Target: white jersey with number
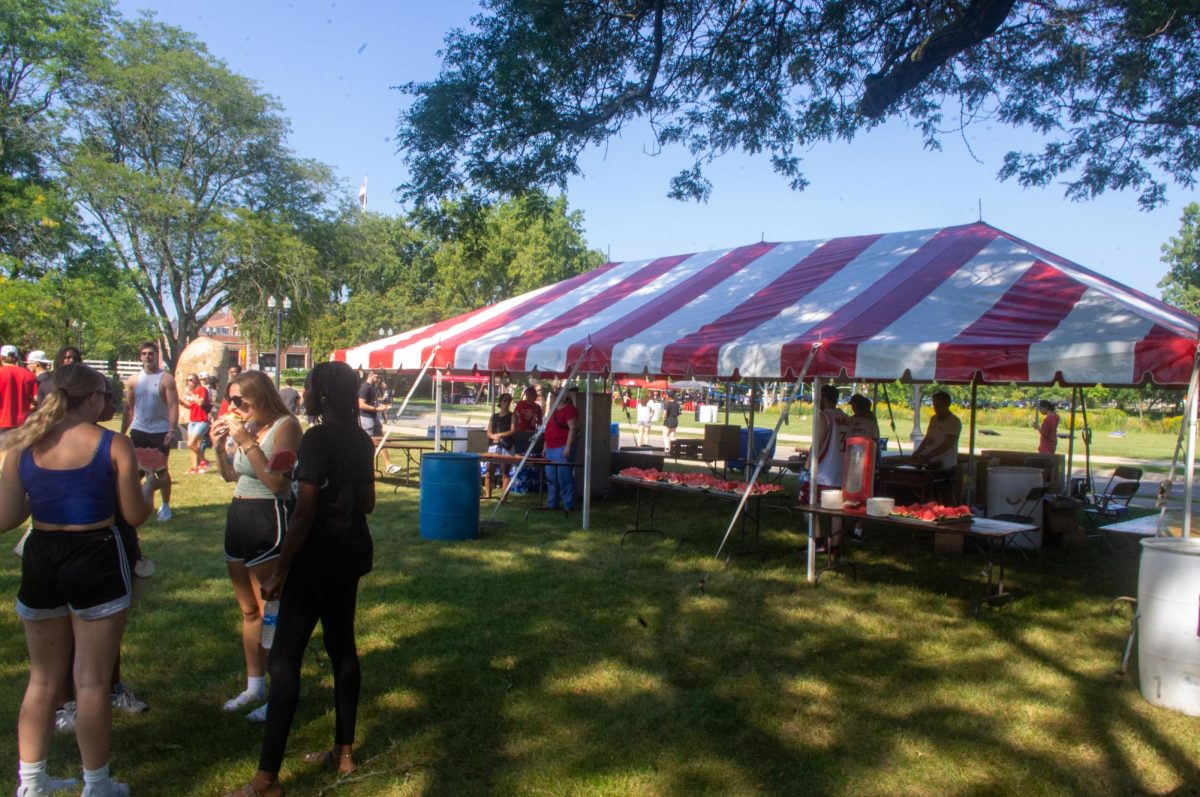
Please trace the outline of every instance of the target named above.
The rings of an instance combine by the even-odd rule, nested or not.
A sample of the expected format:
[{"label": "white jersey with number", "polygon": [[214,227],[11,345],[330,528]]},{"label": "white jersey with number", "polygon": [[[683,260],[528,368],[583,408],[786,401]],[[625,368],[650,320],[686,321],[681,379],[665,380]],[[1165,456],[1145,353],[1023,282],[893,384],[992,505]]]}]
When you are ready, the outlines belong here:
[{"label": "white jersey with number", "polygon": [[843,479],[844,459],[845,448],[849,430],[848,418],[840,409],[821,410],[823,432],[822,438],[817,446],[817,481],[819,485],[831,487],[840,487]]}]

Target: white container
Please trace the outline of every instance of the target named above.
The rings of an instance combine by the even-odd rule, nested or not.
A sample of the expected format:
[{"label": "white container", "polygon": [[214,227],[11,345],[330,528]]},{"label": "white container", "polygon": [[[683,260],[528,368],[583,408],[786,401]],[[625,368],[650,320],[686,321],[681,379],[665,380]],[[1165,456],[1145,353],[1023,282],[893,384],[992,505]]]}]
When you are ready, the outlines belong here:
[{"label": "white container", "polygon": [[866,514],[873,517],[886,517],[890,515],[895,506],[895,499],[888,497],[873,497],[866,500]]},{"label": "white container", "polygon": [[830,509],[842,509],[844,504],[843,490],[822,490],[820,497],[821,508]]},{"label": "white container", "polygon": [[468,449],[468,431],[473,427],[467,426],[454,426],[454,435],[455,439],[452,444],[452,451],[465,453]]},{"label": "white container", "polygon": [[1141,693],[1150,703],[1192,716],[1200,716],[1200,578],[1200,539],[1152,538],[1143,540],[1138,585],[1138,660]]},{"label": "white container", "polygon": [[992,518],[1002,515],[1014,515],[1018,513],[1032,518],[1031,522],[1040,527],[1037,531],[1019,535],[1011,542],[1014,547],[1026,549],[1036,549],[1042,546],[1042,501],[1038,500],[1030,504],[1026,503],[1026,497],[1031,490],[1043,485],[1043,473],[1041,469],[1015,466],[998,466],[987,469],[987,517]]}]

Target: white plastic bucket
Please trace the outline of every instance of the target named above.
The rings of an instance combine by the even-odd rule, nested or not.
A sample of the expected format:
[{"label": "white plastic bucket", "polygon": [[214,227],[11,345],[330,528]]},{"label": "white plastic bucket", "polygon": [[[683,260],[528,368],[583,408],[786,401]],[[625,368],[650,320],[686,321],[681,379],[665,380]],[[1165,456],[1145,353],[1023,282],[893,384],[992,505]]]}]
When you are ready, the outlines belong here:
[{"label": "white plastic bucket", "polygon": [[1200,716],[1200,539],[1153,538],[1143,540],[1138,585],[1138,656],[1141,693],[1149,703],[1193,716]]},{"label": "white plastic bucket", "polygon": [[1032,522],[1040,527],[1037,531],[1019,535],[1013,540],[1012,545],[1019,548],[1032,549],[1040,548],[1042,544],[1042,503],[1039,499],[1031,505],[1026,504],[1026,496],[1033,489],[1043,485],[1043,473],[1041,469],[1015,466],[997,466],[987,469],[987,517],[993,518],[999,515],[1013,515],[1019,513],[1033,518]]}]

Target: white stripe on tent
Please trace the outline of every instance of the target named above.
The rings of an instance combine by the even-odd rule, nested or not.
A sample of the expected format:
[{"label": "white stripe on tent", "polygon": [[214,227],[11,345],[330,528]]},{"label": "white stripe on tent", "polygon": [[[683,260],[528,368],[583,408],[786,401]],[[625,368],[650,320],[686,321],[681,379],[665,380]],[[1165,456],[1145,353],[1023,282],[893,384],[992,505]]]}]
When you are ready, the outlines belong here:
[{"label": "white stripe on tent", "polygon": [[1037,260],[1025,249],[1000,236],[957,270],[944,282],[881,333],[858,345],[856,355],[856,379],[893,378],[899,362],[910,371],[914,380],[929,381],[936,376],[938,343],[951,341],[990,310]]},{"label": "white stripe on tent", "polygon": [[[623,262],[600,278],[591,280],[584,285],[524,314],[519,315],[511,322],[460,346],[455,354],[454,367],[460,369],[487,368],[492,349],[508,342],[528,331],[533,331],[559,318],[585,302],[614,288],[660,258]],[[532,360],[526,360],[528,367],[533,368]],[[528,293],[519,298],[529,298]]]},{"label": "white stripe on tent", "polygon": [[757,377],[777,378],[781,372],[781,356],[783,346],[803,335],[903,263],[940,230],[925,230],[884,235],[857,257],[802,299],[738,338],[722,346],[718,360],[719,374],[731,374],[736,368],[743,378]]},{"label": "white stripe on tent", "polygon": [[1059,326],[1038,343],[1031,345],[1029,355],[1029,381],[1046,382],[1052,379],[1055,371],[1062,370],[1065,382],[1128,384],[1140,375],[1134,375],[1136,346],[1154,326],[1154,322],[1131,311],[1110,297],[1107,291],[1086,290]]},{"label": "white stripe on tent", "polygon": [[636,313],[646,304],[658,298],[662,293],[691,278],[697,273],[734,250],[725,249],[696,254],[684,260],[655,279],[592,316],[583,319],[577,324],[531,346],[527,352],[526,363],[532,369],[535,365],[542,370],[561,371],[567,367],[567,351],[571,345],[586,340],[589,334],[596,332],[625,317]]},{"label": "white stripe on tent", "polygon": [[666,347],[719,318],[743,303],[800,262],[825,242],[813,241],[780,244],[742,268],[729,278],[711,288],[705,293],[639,333],[636,337],[616,344],[612,351],[612,370],[617,373],[641,372],[646,363],[652,373],[661,368],[663,354]]},{"label": "white stripe on tent", "polygon": [[415,334],[419,334],[433,325],[429,324],[400,334],[390,336],[345,350],[346,361],[351,367],[364,369],[369,367],[369,356],[371,352],[385,347],[397,341]]}]

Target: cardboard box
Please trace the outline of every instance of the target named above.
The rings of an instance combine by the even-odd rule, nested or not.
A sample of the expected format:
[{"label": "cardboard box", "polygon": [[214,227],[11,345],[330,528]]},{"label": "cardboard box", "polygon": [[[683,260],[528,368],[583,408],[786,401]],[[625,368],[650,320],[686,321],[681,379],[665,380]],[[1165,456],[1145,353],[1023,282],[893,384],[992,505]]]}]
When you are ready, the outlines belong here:
[{"label": "cardboard box", "polygon": [[956,554],[961,555],[964,551],[964,545],[965,535],[961,533],[953,532],[940,531],[934,530],[934,549],[936,553]]},{"label": "cardboard box", "polygon": [[741,427],[736,425],[710,424],[704,427],[705,431],[703,450],[703,459],[710,462],[727,459],[736,459],[739,455],[740,431]]}]

